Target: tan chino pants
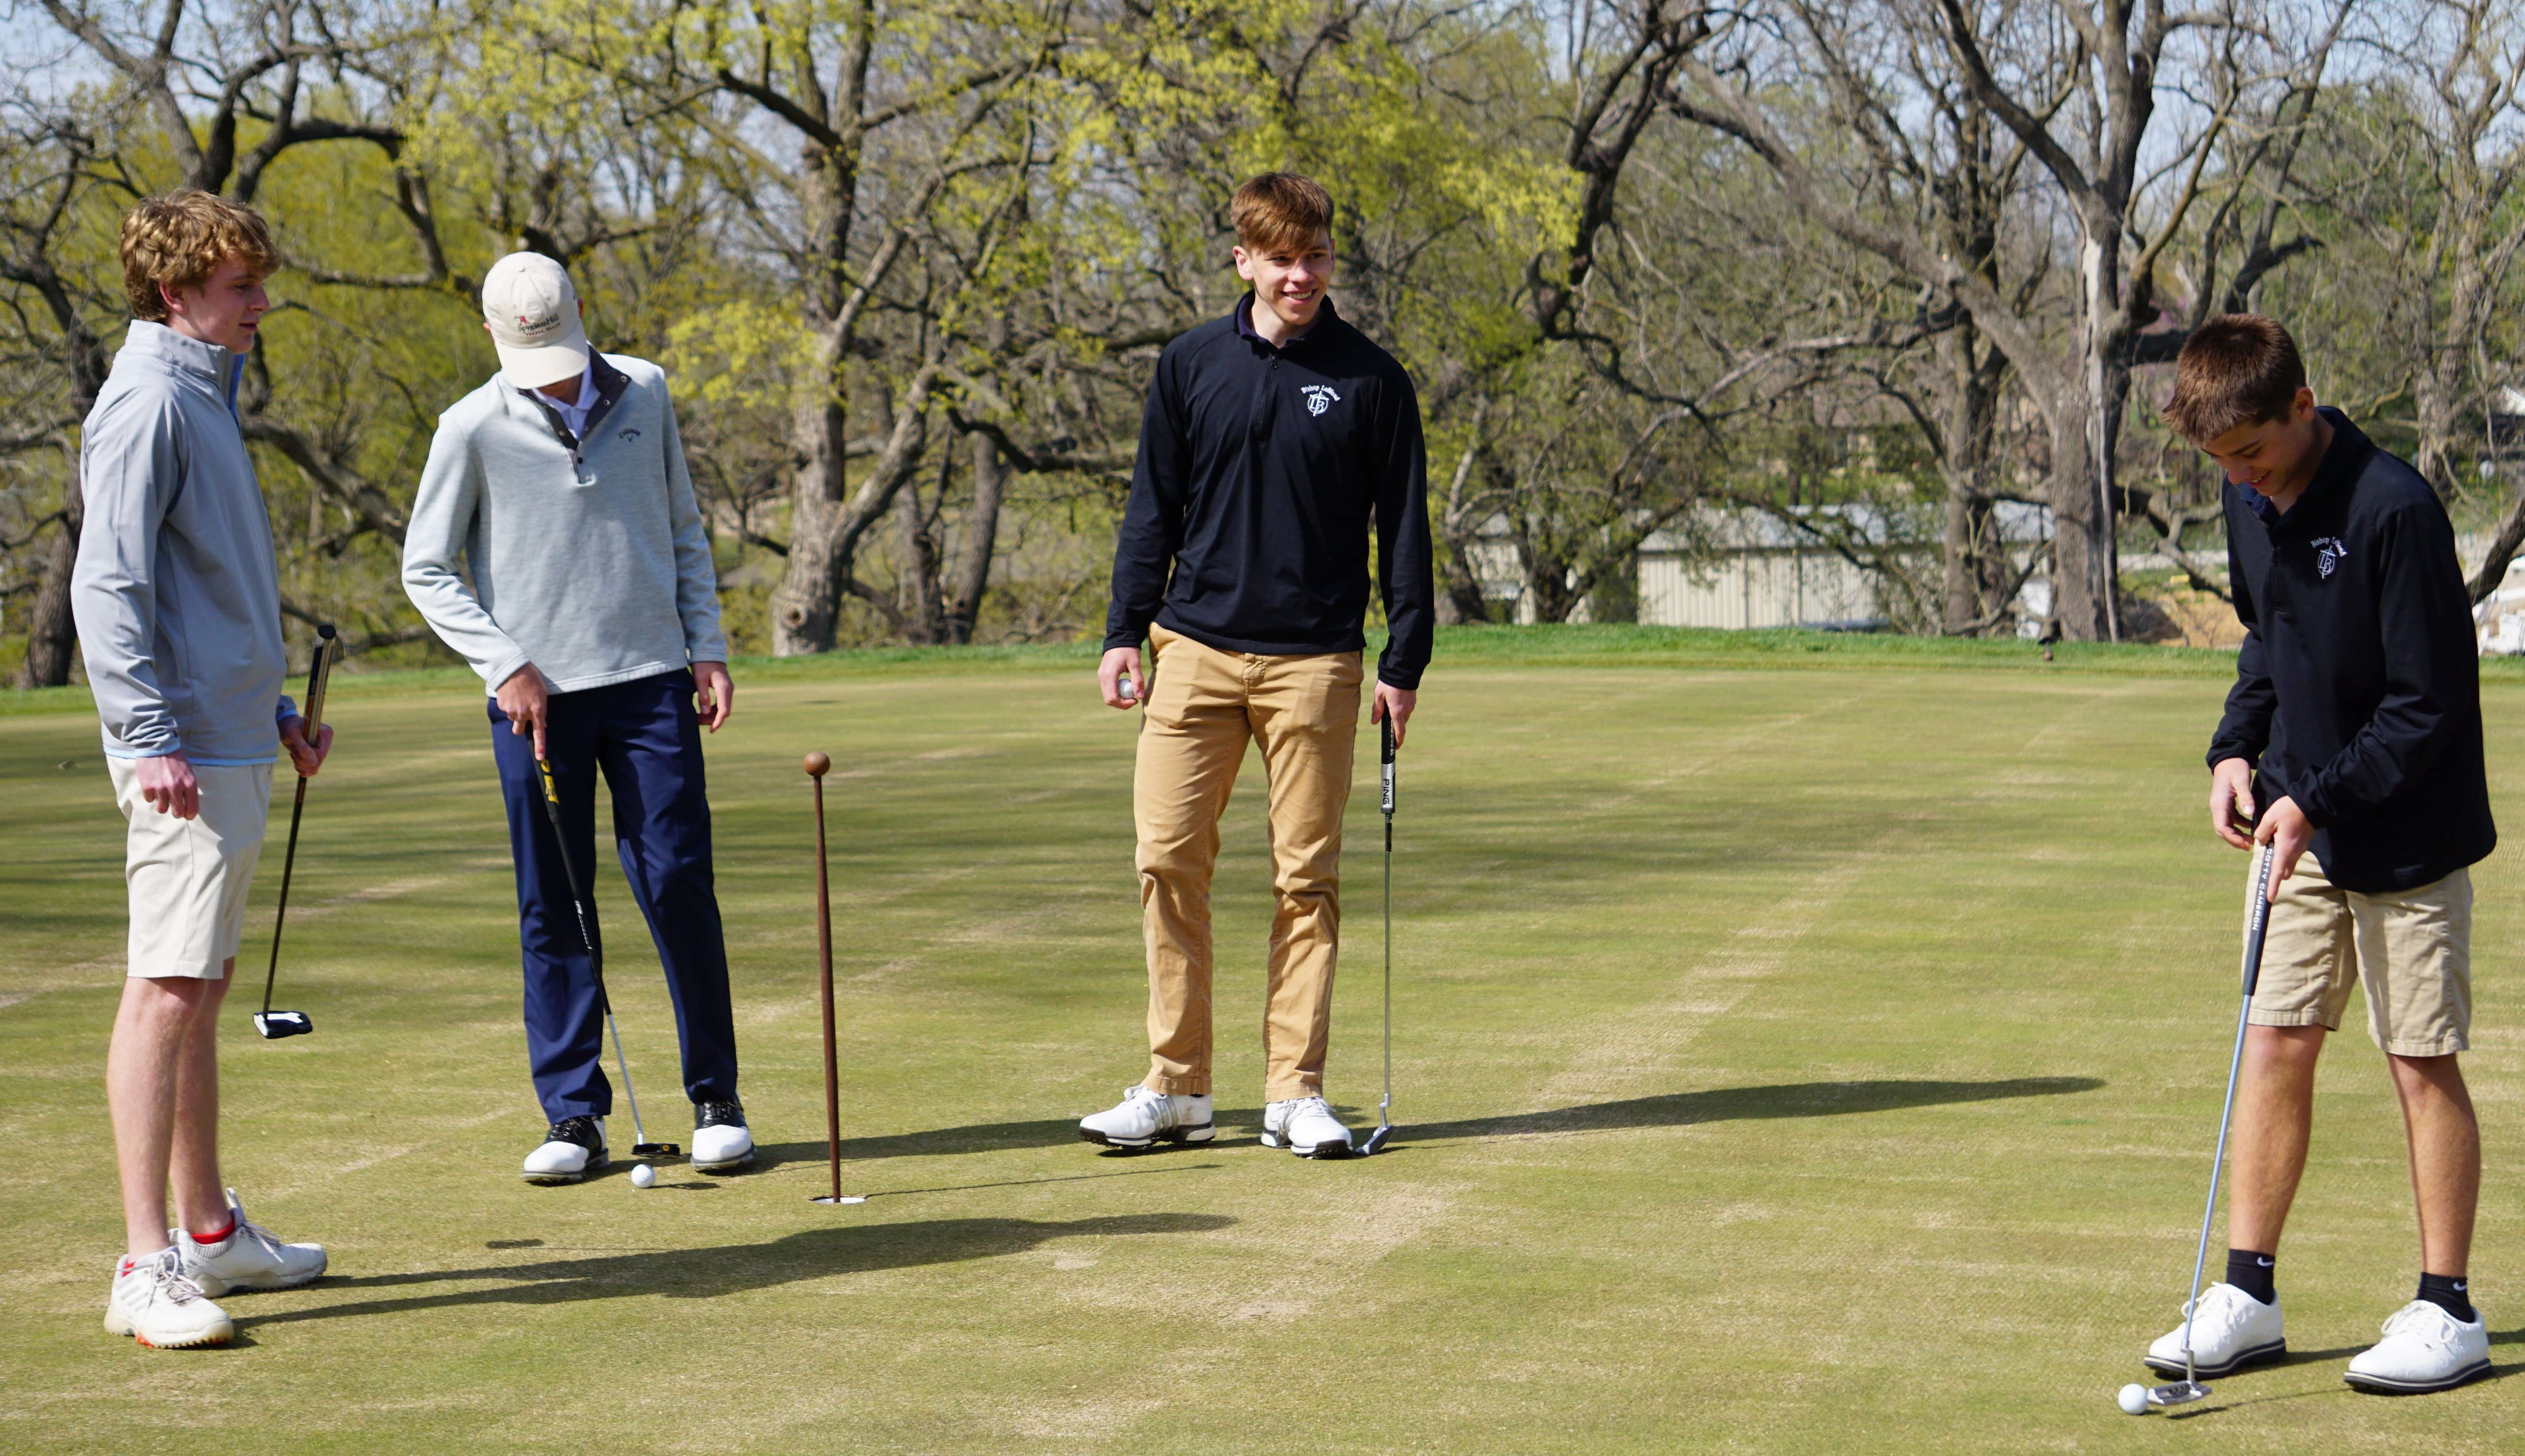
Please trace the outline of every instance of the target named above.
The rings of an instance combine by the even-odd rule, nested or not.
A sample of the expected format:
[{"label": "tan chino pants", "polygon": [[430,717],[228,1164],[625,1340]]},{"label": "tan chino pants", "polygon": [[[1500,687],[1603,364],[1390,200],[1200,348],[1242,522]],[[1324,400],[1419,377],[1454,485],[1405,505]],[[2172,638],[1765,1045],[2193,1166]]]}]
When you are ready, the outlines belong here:
[{"label": "tan chino pants", "polygon": [[1137,849],[1151,993],[1148,1018],[1153,1064],[1145,1086],[1173,1094],[1210,1093],[1213,1064],[1211,884],[1219,845],[1218,827],[1249,742],[1259,744],[1264,760],[1275,907],[1269,951],[1263,1030],[1267,1099],[1283,1100],[1321,1092],[1338,941],[1338,867],[1344,814],[1350,795],[1362,676],[1361,653],[1262,656],[1220,651],[1161,628],[1153,628],[1154,679],[1138,742],[1135,775]]}]

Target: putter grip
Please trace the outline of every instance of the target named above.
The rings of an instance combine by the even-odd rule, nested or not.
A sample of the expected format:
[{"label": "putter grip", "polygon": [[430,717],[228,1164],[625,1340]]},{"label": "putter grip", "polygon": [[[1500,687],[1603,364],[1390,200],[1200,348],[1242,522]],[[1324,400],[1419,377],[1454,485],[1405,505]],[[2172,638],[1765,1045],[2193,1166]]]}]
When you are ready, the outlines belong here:
[{"label": "putter grip", "polygon": [[2249,999],[2255,992],[2269,922],[2269,892],[2274,871],[2275,850],[2266,847],[2257,855],[2256,873],[2250,902],[2242,976],[2243,995]]},{"label": "putter grip", "polygon": [[1396,807],[1396,743],[1391,716],[1380,722],[1381,754],[1380,759],[1380,811],[1390,818]]},{"label": "putter grip", "polygon": [[331,660],[338,649],[339,640],[335,628],[329,623],[318,626],[318,645],[311,659],[307,697],[302,712],[311,744],[322,724]]}]

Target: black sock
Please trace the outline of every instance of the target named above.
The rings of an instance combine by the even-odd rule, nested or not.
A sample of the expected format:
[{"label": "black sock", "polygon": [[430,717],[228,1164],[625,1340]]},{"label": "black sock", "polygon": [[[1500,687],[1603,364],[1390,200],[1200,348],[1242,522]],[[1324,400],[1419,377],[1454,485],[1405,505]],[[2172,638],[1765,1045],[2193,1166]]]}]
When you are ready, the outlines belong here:
[{"label": "black sock", "polygon": [[2265,1305],[2275,1304],[2275,1255],[2250,1250],[2230,1249],[2227,1256],[2226,1283],[2245,1291]]},{"label": "black sock", "polygon": [[2468,1298],[2468,1282],[2465,1276],[2447,1276],[2424,1273],[2420,1279],[2417,1299],[2438,1305],[2458,1320],[2467,1323],[2477,1323],[2478,1315]]}]

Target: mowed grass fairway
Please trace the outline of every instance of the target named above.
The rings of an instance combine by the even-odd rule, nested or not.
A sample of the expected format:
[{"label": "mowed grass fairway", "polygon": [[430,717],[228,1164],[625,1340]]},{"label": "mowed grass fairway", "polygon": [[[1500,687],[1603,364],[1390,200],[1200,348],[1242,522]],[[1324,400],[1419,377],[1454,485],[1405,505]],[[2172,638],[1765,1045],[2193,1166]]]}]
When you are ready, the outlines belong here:
[{"label": "mowed grass fairway", "polygon": [[[708,747],[749,1112],[767,1152],[760,1172],[711,1181],[674,1166],[646,1193],[614,1173],[576,1189],[528,1188],[515,1169],[542,1129],[524,1074],[512,887],[479,694],[459,676],[351,683],[334,699],[340,751],[311,795],[278,1003],[313,1013],[315,1036],[266,1044],[251,1033],[287,817],[285,777],[223,1041],[229,1175],[261,1222],[330,1246],[333,1273],[303,1291],[233,1296],[234,1347],[162,1354],[102,1335],[98,1322],[120,1232],[100,1063],[123,970],[121,830],[83,704],[0,719],[0,1113],[13,1152],[0,1194],[0,1446],[14,1451],[293,1450],[1163,1452],[2514,1451],[2525,1438],[2525,880],[2512,848],[2479,869],[2474,1080],[2490,1158],[2475,1269],[2498,1375],[2455,1394],[2393,1401],[2349,1393],[2340,1371],[2409,1293],[2416,1268],[2401,1126],[2359,1008],[2324,1070],[2314,1161],[2280,1267],[2295,1363],[2231,1379],[2188,1420],[2125,1418],[2111,1400],[2183,1295],[2229,1044],[2244,858],[2206,837],[2201,753],[2225,686],[2215,659],[1845,651],[1800,659],[1529,660],[1442,645],[1405,758],[1396,889],[1398,1143],[1373,1161],[1314,1165],[1256,1145],[1267,889],[1259,761],[1248,760],[1217,881],[1220,1141],[1141,1156],[1100,1154],[1071,1132],[1144,1070],[1144,997],[1129,812],[1132,720],[1094,703],[1083,656],[882,660],[738,673],[738,718]],[[1372,740],[1362,729],[1330,1093],[1371,1122],[1377,1081],[1377,839]],[[800,754],[829,750],[846,1185],[867,1204],[825,1209],[809,799]],[[600,875],[614,992],[653,1137],[687,1138],[663,982],[616,866]],[[2494,794],[2510,838],[2525,831],[2525,678],[2500,671],[2486,686]]]}]

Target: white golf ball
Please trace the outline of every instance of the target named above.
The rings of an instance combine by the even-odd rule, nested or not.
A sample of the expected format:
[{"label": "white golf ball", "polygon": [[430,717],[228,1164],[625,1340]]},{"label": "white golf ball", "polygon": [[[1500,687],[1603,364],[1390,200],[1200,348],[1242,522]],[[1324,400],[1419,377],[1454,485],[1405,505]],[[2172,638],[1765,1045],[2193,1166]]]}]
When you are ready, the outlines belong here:
[{"label": "white golf ball", "polygon": [[644,1163],[635,1165],[630,1172],[630,1181],[635,1188],[648,1189],[655,1184],[657,1175],[654,1168]]},{"label": "white golf ball", "polygon": [[2123,1412],[2133,1415],[2143,1414],[2148,1409],[2147,1388],[2136,1383],[2125,1384],[2118,1393],[2118,1404]]}]

